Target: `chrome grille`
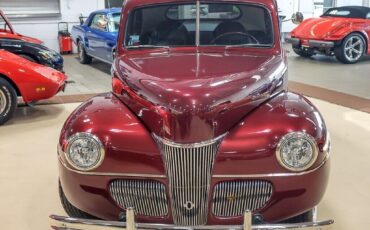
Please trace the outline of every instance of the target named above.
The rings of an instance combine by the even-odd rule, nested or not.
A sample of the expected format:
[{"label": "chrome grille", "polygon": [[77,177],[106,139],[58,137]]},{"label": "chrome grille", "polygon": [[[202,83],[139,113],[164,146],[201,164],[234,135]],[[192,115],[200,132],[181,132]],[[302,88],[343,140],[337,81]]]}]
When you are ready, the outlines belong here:
[{"label": "chrome grille", "polygon": [[160,217],[168,215],[168,205],[165,190],[165,186],[159,182],[155,181],[145,180],[114,180],[110,185],[109,190],[114,201],[121,207],[125,209],[130,207],[134,208],[136,214],[147,216],[151,216]]},{"label": "chrome grille", "polygon": [[216,185],[214,189],[213,202],[213,214],[219,217],[229,217],[242,216],[246,210],[253,211],[260,209],[265,206],[270,199],[272,195],[273,189],[272,184],[266,181],[252,180],[254,181],[233,181],[223,182]]},{"label": "chrome grille", "polygon": [[207,223],[209,191],[211,178],[211,174],[216,154],[222,137],[208,142],[194,144],[184,145],[173,143],[155,136],[165,163],[167,174],[169,181],[173,220],[176,225],[191,226],[204,225]]}]

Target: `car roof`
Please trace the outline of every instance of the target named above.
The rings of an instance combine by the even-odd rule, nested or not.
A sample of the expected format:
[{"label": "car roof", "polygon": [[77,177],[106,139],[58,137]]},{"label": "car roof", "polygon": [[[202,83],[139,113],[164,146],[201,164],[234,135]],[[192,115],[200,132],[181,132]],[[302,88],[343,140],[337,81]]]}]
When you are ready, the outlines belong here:
[{"label": "car roof", "polygon": [[113,8],[103,9],[92,12],[95,14],[98,13],[102,13],[106,14],[111,13],[120,13],[122,10],[122,8],[116,7]]},{"label": "car roof", "polygon": [[369,12],[370,14],[370,7],[360,6],[341,6],[343,7],[338,7],[330,8],[327,12],[331,10],[339,9],[338,10],[344,9],[351,10],[357,12],[358,15],[355,16],[362,18],[366,18],[366,16]]}]

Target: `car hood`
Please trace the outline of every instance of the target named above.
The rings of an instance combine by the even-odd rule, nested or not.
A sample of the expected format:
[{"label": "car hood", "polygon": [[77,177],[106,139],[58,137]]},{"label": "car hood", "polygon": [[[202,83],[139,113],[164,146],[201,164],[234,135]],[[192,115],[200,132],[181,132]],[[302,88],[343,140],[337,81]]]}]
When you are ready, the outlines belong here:
[{"label": "car hood", "polygon": [[23,41],[38,44],[42,44],[43,42],[41,40],[27,36],[25,36],[20,34],[8,32],[1,31],[3,32],[0,32],[0,38],[10,39],[14,39]]},{"label": "car hood", "polygon": [[[44,77],[60,85],[64,83],[67,79],[67,77],[62,73],[49,67],[44,66],[37,63],[32,62],[20,56],[14,54],[5,50],[0,50],[0,62],[4,62],[9,65],[9,69],[10,67],[15,73],[20,74],[16,72],[18,71],[22,73],[28,72],[27,73],[27,74],[34,73]],[[14,66],[18,67],[19,68],[14,68]]]},{"label": "car hood", "polygon": [[293,30],[291,35],[295,37],[309,39],[323,39],[332,31],[338,28],[344,24],[348,23],[349,19],[345,18],[331,17],[321,17],[319,18],[314,18],[308,19],[301,23],[297,28]]},{"label": "car hood", "polygon": [[145,54],[127,54],[117,58],[114,68],[128,89],[128,95],[120,97],[142,120],[150,130],[159,136],[180,143],[191,143],[203,141],[215,138],[227,132],[248,113],[269,98],[276,92],[283,89],[283,73],[287,68],[281,55],[246,54],[226,51],[221,53],[173,53],[169,52]]}]

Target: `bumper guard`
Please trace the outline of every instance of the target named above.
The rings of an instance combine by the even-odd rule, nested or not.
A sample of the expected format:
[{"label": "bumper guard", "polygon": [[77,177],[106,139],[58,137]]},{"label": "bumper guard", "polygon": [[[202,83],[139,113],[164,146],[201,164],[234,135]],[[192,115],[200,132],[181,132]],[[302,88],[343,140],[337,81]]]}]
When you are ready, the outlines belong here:
[{"label": "bumper guard", "polygon": [[128,208],[126,214],[126,218],[127,222],[108,221],[81,219],[51,215],[50,218],[50,222],[52,229],[59,230],[150,230],[148,229],[156,230],[158,229],[165,230],[263,230],[284,229],[315,230],[326,230],[333,229],[334,220],[329,220],[325,221],[291,224],[278,224],[252,225],[252,212],[246,211],[244,215],[244,222],[243,226],[192,226],[194,227],[186,226],[182,226],[158,224],[145,224],[135,223],[134,209]]}]

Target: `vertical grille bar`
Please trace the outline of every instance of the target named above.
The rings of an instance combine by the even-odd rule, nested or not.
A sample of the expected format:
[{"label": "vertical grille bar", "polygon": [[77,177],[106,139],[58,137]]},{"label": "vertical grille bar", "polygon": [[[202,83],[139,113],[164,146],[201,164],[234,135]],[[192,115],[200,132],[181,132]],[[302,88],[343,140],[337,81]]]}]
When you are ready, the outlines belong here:
[{"label": "vertical grille bar", "polygon": [[133,207],[136,213],[141,215],[150,216],[160,217],[168,215],[168,207],[166,195],[165,190],[165,186],[159,182],[155,181],[139,180],[115,180],[110,184],[109,189],[111,195],[115,202],[121,207],[125,209]]},{"label": "vertical grille bar", "polygon": [[208,209],[208,201],[212,171],[215,159],[222,137],[207,142],[194,144],[183,145],[170,142],[153,135],[159,146],[165,165],[169,182],[173,220],[176,225],[191,226],[204,225],[207,223]]},{"label": "vertical grille bar", "polygon": [[217,216],[222,217],[229,217],[242,216],[246,210],[255,211],[264,207],[270,199],[272,195],[273,189],[271,182],[256,180],[251,181],[233,181],[223,182],[216,185],[214,189],[213,202],[212,212]]}]

